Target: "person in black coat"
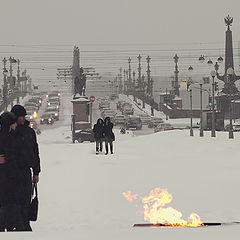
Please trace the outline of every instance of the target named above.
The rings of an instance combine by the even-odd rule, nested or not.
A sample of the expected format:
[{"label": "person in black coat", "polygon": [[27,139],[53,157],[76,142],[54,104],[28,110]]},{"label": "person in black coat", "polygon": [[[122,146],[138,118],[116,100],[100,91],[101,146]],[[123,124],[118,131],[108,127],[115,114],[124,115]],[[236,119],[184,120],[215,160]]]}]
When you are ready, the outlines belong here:
[{"label": "person in black coat", "polygon": [[38,183],[39,179],[39,174],[41,170],[40,168],[40,164],[39,151],[35,132],[29,125],[29,121],[26,120],[25,117],[27,115],[26,111],[24,107],[20,105],[16,105],[12,108],[11,112],[15,114],[17,118],[17,122],[16,135],[18,147],[20,150],[18,158],[18,164],[19,172],[18,172],[20,180],[19,180],[21,195],[20,194],[19,199],[21,206],[21,212],[23,217],[24,229],[26,231],[32,231],[30,224],[29,215],[29,211],[31,200],[32,182]]},{"label": "person in black coat", "polygon": [[0,117],[0,123],[1,127],[0,132],[0,231],[2,232],[6,230],[9,231],[24,231],[23,219],[21,213],[21,207],[19,199],[19,195],[21,194],[19,187],[18,162],[17,163],[19,153],[17,145],[17,140],[15,134],[15,130],[17,126],[16,122],[17,118],[14,114],[9,112],[4,112]]},{"label": "person in black coat", "polygon": [[104,129],[105,141],[106,153],[105,153],[107,156],[108,152],[108,144],[110,147],[110,151],[112,155],[113,153],[113,141],[115,141],[115,136],[113,132],[113,124],[110,119],[110,117],[106,117],[104,121]]},{"label": "person in black coat", "polygon": [[102,148],[104,136],[104,126],[103,119],[98,119],[96,124],[95,124],[93,129],[95,141],[96,141],[96,154],[99,154],[99,146],[100,148],[100,152],[102,152]]}]

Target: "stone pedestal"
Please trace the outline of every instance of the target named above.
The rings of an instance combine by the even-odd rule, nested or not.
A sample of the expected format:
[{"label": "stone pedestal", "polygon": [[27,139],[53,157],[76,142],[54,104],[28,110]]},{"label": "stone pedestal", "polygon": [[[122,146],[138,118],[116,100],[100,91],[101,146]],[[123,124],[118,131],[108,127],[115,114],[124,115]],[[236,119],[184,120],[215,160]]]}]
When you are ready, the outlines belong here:
[{"label": "stone pedestal", "polygon": [[90,102],[88,98],[89,97],[77,97],[71,101],[73,104],[73,113],[75,116],[75,130],[82,130],[86,129],[91,128],[90,117]]}]

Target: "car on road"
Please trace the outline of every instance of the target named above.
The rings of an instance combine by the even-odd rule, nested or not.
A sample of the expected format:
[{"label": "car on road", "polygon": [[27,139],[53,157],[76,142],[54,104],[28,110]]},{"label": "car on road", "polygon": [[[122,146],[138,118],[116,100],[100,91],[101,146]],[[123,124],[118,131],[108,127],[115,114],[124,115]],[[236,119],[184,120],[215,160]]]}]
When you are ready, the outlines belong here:
[{"label": "car on road", "polygon": [[121,106],[124,102],[125,101],[118,101],[116,104],[117,111],[118,110],[120,110]]},{"label": "car on road", "polygon": [[109,99],[113,101],[117,99],[118,98],[120,97],[116,94],[113,94],[109,96]]},{"label": "car on road", "polygon": [[142,128],[142,122],[140,118],[141,117],[135,116],[129,116],[126,118],[125,127],[127,130],[131,128],[136,128],[136,130],[141,130]]},{"label": "car on road", "polygon": [[165,123],[162,118],[152,117],[151,118],[151,119],[148,124],[148,128],[153,128],[160,124]]},{"label": "car on road", "polygon": [[37,114],[38,112],[38,108],[37,108],[33,106],[25,106],[25,108],[29,116],[30,115]]},{"label": "car on road", "polygon": [[127,105],[127,106],[124,107],[122,111],[123,114],[126,115],[133,115],[134,113],[134,108]]},{"label": "car on road", "polygon": [[99,107],[100,110],[104,108],[110,108],[110,103],[101,103],[100,102]]},{"label": "car on road", "polygon": [[103,112],[102,111],[101,117],[102,115],[102,118],[110,117],[112,121],[112,118],[113,120],[116,114],[113,110],[107,110]]},{"label": "car on road", "polygon": [[24,104],[25,108],[32,107],[33,107],[38,110],[39,108],[39,104],[34,102],[27,102]]},{"label": "car on road", "polygon": [[[240,124],[233,124],[232,127],[233,131],[236,132],[240,132]],[[229,131],[230,129],[230,124],[229,124],[225,126],[224,131]]]},{"label": "car on road", "polygon": [[163,131],[173,130],[174,129],[172,125],[168,123],[164,123],[160,124],[154,128],[154,133],[160,132]]},{"label": "car on road", "polygon": [[120,109],[118,110],[123,111],[125,107],[132,107],[132,104],[125,102],[120,105]]},{"label": "car on road", "polygon": [[29,103],[35,103],[36,105],[36,107],[37,105],[39,109],[42,103],[42,100],[41,99],[37,97],[34,97],[28,100]]},{"label": "car on road", "polygon": [[103,113],[104,113],[104,111],[112,110],[108,107],[103,107],[105,108],[101,108],[100,112]]},{"label": "car on road", "polygon": [[51,92],[46,95],[46,96],[48,99],[53,97],[57,97],[61,96],[61,93],[57,91],[56,92],[54,91],[55,92]]},{"label": "car on road", "polygon": [[140,114],[137,116],[139,116],[141,120],[143,125],[148,125],[149,121],[150,123],[151,117],[147,114]]},{"label": "car on road", "polygon": [[53,124],[54,123],[54,119],[51,113],[44,113],[40,118],[40,124]]},{"label": "car on road", "polygon": [[78,132],[75,132],[75,139],[80,143],[84,143],[82,142],[87,141],[94,142],[95,141],[94,136],[93,130],[91,129],[84,129],[86,130],[82,130]]},{"label": "car on road", "polygon": [[58,102],[59,106],[60,104],[60,98],[58,97],[49,97],[47,101],[48,102]]},{"label": "car on road", "polygon": [[123,115],[116,115],[113,120],[113,124],[116,125],[124,125],[126,121],[126,117]]},{"label": "car on road", "polygon": [[59,108],[56,107],[58,106],[50,106],[46,108],[45,112],[59,112]]},{"label": "car on road", "polygon": [[60,120],[59,119],[59,113],[55,111],[51,111],[53,112],[47,112],[51,114],[52,114],[53,119],[56,121]]}]

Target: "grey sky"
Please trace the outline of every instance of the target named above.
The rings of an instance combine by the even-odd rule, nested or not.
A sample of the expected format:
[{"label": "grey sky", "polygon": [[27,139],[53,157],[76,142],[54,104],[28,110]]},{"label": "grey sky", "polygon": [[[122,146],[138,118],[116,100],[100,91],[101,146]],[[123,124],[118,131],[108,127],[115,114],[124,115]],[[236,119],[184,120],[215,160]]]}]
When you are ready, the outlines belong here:
[{"label": "grey sky", "polygon": [[240,2],[236,0],[161,0],[12,0],[10,1],[2,1],[0,10],[1,32],[1,43],[14,43],[19,44],[23,43],[32,44],[41,43],[62,44],[99,43],[104,44],[108,43],[115,44],[123,43],[130,44],[141,44],[162,43],[171,42],[175,43],[192,42],[211,42],[222,41],[225,28],[223,22],[223,18],[229,13],[233,16],[235,20],[233,28],[235,38],[238,39],[240,32],[240,14],[239,16]]},{"label": "grey sky", "polygon": [[[0,59],[11,55],[21,59],[21,67],[29,69],[29,73],[35,81],[47,82],[56,77],[56,67],[71,65],[73,45],[78,45],[81,51],[105,49],[140,49],[133,53],[105,54],[87,53],[81,52],[81,65],[96,67],[97,71],[116,73],[120,67],[127,68],[127,57],[133,57],[133,68],[136,68],[136,56],[141,52],[144,61],[148,53],[152,58],[152,72],[159,75],[170,76],[174,67],[172,58],[176,52],[180,55],[180,74],[184,75],[189,65],[193,65],[199,74],[208,73],[207,66],[197,66],[197,59],[200,54],[208,54],[211,58],[224,53],[220,51],[207,53],[203,50],[207,48],[224,48],[225,33],[226,29],[223,18],[229,14],[234,17],[233,32],[234,46],[238,47],[237,43],[240,39],[240,17],[239,13],[240,5],[240,0],[128,0],[10,0],[2,1],[0,11],[1,32],[0,47]],[[185,49],[190,48],[204,49],[197,52],[186,52],[176,51],[150,53],[139,51],[145,49]],[[37,52],[28,53],[27,51],[53,51],[59,49],[68,50],[64,53],[54,52],[48,52],[41,54]],[[191,60],[183,57],[190,54],[194,54]],[[14,47],[5,46],[5,44],[15,44]],[[238,58],[236,50],[234,58]],[[146,67],[145,61],[142,67]]]}]

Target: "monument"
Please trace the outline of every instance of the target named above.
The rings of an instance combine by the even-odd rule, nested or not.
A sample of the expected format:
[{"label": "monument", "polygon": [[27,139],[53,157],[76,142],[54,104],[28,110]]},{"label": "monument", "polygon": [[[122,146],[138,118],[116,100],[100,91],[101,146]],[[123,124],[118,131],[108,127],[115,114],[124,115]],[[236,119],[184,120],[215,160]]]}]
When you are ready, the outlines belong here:
[{"label": "monument", "polygon": [[231,68],[234,70],[233,46],[232,33],[230,26],[231,27],[233,23],[233,18],[228,15],[224,20],[227,27],[226,35],[225,52],[225,69],[223,77],[222,75],[221,77],[219,73],[218,74],[219,66],[216,62],[215,69],[217,73],[217,78],[222,81],[224,82],[224,86],[220,93],[216,98],[217,104],[219,106],[219,110],[223,113],[224,113],[225,117],[229,117],[230,102],[234,100],[239,100],[240,98],[240,94],[235,84],[236,81],[240,79],[240,76],[236,76],[235,71],[231,76],[227,74],[228,69]]}]

